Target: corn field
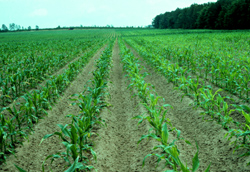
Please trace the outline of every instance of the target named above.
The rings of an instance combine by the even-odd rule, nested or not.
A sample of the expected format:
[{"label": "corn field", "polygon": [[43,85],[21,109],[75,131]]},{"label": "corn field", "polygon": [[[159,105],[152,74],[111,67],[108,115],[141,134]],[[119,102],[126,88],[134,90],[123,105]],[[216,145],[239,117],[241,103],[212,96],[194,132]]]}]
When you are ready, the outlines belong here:
[{"label": "corn field", "polygon": [[92,30],[53,31],[10,33],[0,34],[0,171],[63,171],[67,172],[84,171],[173,171],[179,172],[210,171],[249,171],[250,158],[250,35],[248,31],[175,30],[135,29],[98,29]]}]

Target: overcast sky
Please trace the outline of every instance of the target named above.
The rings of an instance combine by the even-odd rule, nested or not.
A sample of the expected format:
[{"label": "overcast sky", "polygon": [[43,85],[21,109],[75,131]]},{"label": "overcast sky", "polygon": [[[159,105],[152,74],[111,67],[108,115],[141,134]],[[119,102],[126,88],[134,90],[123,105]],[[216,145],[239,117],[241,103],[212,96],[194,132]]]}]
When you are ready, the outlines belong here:
[{"label": "overcast sky", "polygon": [[216,0],[0,0],[0,28],[4,23],[8,28],[10,23],[14,23],[26,27],[30,26],[34,29],[37,24],[41,28],[52,28],[60,25],[61,27],[66,26],[81,26],[79,25],[88,26],[104,26],[108,25],[119,26],[145,26],[151,24],[154,17],[159,14],[168,11],[172,11],[179,7],[180,8],[187,7],[195,3],[200,4],[210,2],[216,2]]}]

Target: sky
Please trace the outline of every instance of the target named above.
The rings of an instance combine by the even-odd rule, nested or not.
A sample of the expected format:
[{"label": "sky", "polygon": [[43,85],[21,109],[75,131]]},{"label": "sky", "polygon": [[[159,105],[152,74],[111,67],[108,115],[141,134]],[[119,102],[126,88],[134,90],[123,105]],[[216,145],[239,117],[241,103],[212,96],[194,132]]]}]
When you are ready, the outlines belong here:
[{"label": "sky", "polygon": [[31,26],[33,29],[37,25],[41,28],[54,28],[60,25],[61,27],[66,26],[103,26],[112,25],[116,27],[135,26],[133,27],[142,26],[146,26],[151,24],[154,17],[159,14],[174,10],[177,8],[183,8],[188,7],[194,3],[201,4],[209,2],[215,2],[218,0],[0,0],[0,29],[3,23],[9,28],[9,24],[12,23],[25,27]]}]

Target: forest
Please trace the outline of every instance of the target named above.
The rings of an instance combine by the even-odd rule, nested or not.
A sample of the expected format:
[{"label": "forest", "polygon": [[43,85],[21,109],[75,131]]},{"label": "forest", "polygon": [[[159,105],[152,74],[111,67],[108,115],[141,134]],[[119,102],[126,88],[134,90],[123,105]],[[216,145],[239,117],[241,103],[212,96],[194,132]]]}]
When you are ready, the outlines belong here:
[{"label": "forest", "polygon": [[177,8],[175,11],[167,12],[158,15],[153,19],[152,24],[155,28],[164,29],[168,28],[169,29],[179,29],[177,28],[184,29],[227,29],[231,30],[236,29],[250,29],[250,0],[219,0],[216,2],[211,2],[203,4],[193,4],[189,7],[181,9]]}]

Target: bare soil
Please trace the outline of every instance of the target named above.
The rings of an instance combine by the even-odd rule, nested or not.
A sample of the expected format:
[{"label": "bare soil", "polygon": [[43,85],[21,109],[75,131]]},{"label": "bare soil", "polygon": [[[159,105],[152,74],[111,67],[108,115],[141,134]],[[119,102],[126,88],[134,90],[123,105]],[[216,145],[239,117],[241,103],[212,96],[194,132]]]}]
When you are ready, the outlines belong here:
[{"label": "bare soil", "polygon": [[[58,138],[54,136],[45,140],[40,146],[41,139],[47,134],[51,134],[57,131],[61,131],[57,124],[61,124],[63,125],[71,123],[71,118],[66,118],[66,115],[71,114],[78,114],[80,109],[76,106],[70,106],[71,101],[69,99],[72,94],[80,93],[82,92],[87,81],[93,77],[92,72],[95,66],[94,64],[96,59],[98,59],[105,47],[99,50],[84,68],[84,69],[76,78],[66,90],[63,96],[57,101],[58,103],[48,112],[48,116],[43,119],[35,126],[33,135],[29,136],[29,141],[25,141],[22,146],[16,149],[16,158],[12,155],[7,159],[7,163],[2,165],[0,168],[0,171],[17,171],[14,165],[15,164],[24,169],[30,172],[35,172],[42,171],[42,164],[46,157],[57,152],[61,152],[66,149],[64,147]],[[64,168],[64,161],[56,161],[53,169],[54,172],[62,172]],[[49,171],[47,164],[45,171]]]},{"label": "bare soil", "polygon": [[[56,76],[61,74],[65,71],[64,70],[68,68],[68,66],[76,61],[89,51],[91,48],[86,49],[83,53],[81,49],[81,53],[77,55],[78,56],[74,58],[59,69],[55,70],[54,72],[49,75],[52,76]],[[45,80],[40,82],[39,80],[38,86],[37,84],[34,88],[32,88],[28,89],[26,92],[31,92],[38,89],[41,89],[46,83],[50,78],[46,78]],[[12,102],[5,106],[6,107],[11,107],[11,108],[18,103],[23,103],[24,101],[24,100],[21,96],[25,94],[26,93],[24,92],[13,102]],[[8,114],[8,112],[6,111],[4,111],[1,113]],[[3,107],[1,103],[0,108],[2,108]]]},{"label": "bare soil", "polygon": [[132,53],[142,61],[142,65],[146,67],[146,71],[151,74],[144,79],[148,83],[152,83],[155,87],[155,89],[159,96],[162,96],[165,100],[164,104],[170,104],[174,108],[169,110],[167,118],[171,119],[172,125],[181,131],[181,135],[184,139],[188,140],[192,143],[193,147],[183,143],[179,143],[178,147],[181,153],[181,159],[185,162],[186,160],[190,168],[191,166],[193,157],[196,152],[195,142],[197,141],[199,147],[199,151],[200,167],[198,171],[205,171],[209,164],[211,163],[210,171],[215,172],[236,172],[250,171],[248,166],[246,168],[246,163],[250,161],[250,158],[238,158],[239,155],[243,154],[243,151],[236,151],[233,155],[233,146],[229,145],[229,142],[223,136],[228,132],[222,128],[220,125],[213,121],[203,121],[200,113],[203,109],[193,109],[189,104],[193,104],[193,100],[185,96],[182,102],[181,98],[183,94],[180,90],[174,90],[175,86],[171,83],[168,83],[165,77],[157,73],[150,67],[146,64],[135,50],[130,47],[127,47],[131,49]]},{"label": "bare soil", "polygon": [[[147,134],[150,127],[148,123],[144,122],[138,126],[137,124],[138,120],[132,119],[135,116],[140,115],[146,112],[137,97],[130,97],[134,92],[127,89],[129,83],[123,71],[119,53],[119,47],[116,41],[114,46],[112,60],[113,58],[113,66],[111,70],[108,88],[110,95],[107,99],[112,106],[102,111],[100,115],[106,122],[107,126],[99,128],[95,131],[99,135],[92,138],[94,145],[94,150],[97,155],[97,161],[92,164],[99,172],[146,172],[163,171],[162,164],[156,168],[156,159],[152,157],[147,159],[144,168],[142,168],[142,161],[146,155],[155,152],[151,150],[158,143],[152,140],[143,140],[139,145],[137,143],[141,136]],[[191,105],[193,100],[185,96],[182,102],[181,100],[183,93],[174,89],[173,84],[167,82],[166,78],[157,73],[144,62],[142,60],[141,64],[146,67],[146,71],[151,74],[145,78],[145,82],[153,84],[158,95],[165,98],[165,102],[159,102],[162,104],[169,104],[174,107],[168,111],[167,119],[168,117],[174,126],[181,131],[181,136],[185,139],[190,141],[193,146],[189,146],[183,142],[178,143],[181,159],[188,164],[192,168],[192,159],[196,151],[195,142],[197,141],[199,148],[200,167],[198,171],[204,171],[211,162],[211,172],[236,172],[250,171],[246,164],[250,159],[237,157],[244,152],[238,151],[232,154],[233,145],[232,147],[226,139],[222,139],[227,131],[215,122],[210,122],[203,121],[200,115],[201,109],[193,109]],[[17,171],[14,165],[15,164],[30,172],[37,172],[42,170],[42,163],[47,156],[65,149],[57,137],[52,137],[45,140],[40,146],[39,144],[44,135],[53,133],[60,130],[57,124],[67,125],[72,121],[64,116],[71,114],[78,114],[79,110],[77,106],[70,106],[71,101],[69,99],[72,94],[83,92],[84,85],[93,76],[90,72],[94,70],[94,66],[95,59],[99,58],[104,48],[104,46],[90,61],[67,89],[56,105],[48,113],[50,114],[44,119],[40,120],[34,129],[34,133],[29,137],[29,141],[25,141],[23,145],[16,149],[16,158],[12,155],[7,159],[7,163],[0,166],[0,171]],[[62,172],[64,169],[65,161],[55,161],[52,169],[56,172]],[[129,47],[137,58],[143,59],[130,47]],[[174,139],[174,135],[170,135],[170,139]],[[49,171],[47,163],[45,171]]]},{"label": "bare soil", "polygon": [[142,135],[147,133],[148,129],[148,125],[144,123],[138,126],[137,124],[137,120],[131,118],[137,115],[139,115],[145,112],[139,105],[138,107],[139,101],[135,98],[131,98],[131,94],[127,87],[129,84],[126,79],[122,69],[122,65],[120,62],[119,47],[116,41],[113,52],[113,66],[112,70],[110,74],[110,81],[109,88],[110,98],[109,102],[113,105],[102,112],[101,117],[106,121],[107,127],[102,128],[96,132],[100,135],[94,141],[95,144],[94,149],[97,155],[97,163],[94,165],[98,171],[103,172],[147,172],[160,171],[154,168],[156,167],[155,159],[149,158],[146,160],[146,164],[144,168],[142,168],[142,163],[143,159],[147,154],[152,153],[151,148],[153,148],[153,141],[144,141],[137,145],[138,141]]}]

